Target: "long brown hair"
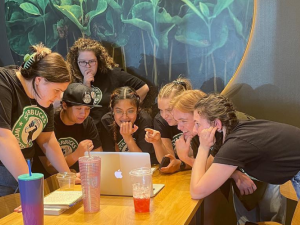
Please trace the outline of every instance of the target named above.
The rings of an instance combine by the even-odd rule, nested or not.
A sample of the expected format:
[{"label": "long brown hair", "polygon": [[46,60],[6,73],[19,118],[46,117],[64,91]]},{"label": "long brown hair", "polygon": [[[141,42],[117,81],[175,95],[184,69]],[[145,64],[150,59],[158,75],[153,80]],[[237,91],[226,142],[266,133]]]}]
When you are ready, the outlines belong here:
[{"label": "long brown hair", "polygon": [[[116,104],[117,104],[122,100],[126,100],[126,99],[130,100],[132,105],[136,107],[138,112],[140,110],[139,105],[140,101],[140,97],[139,96],[133,88],[126,86],[124,87],[122,87],[115,89],[111,95],[110,106],[112,115],[114,115],[113,110]],[[114,119],[112,125],[114,141],[117,142],[117,136],[118,126]]]},{"label": "long brown hair", "polygon": [[78,65],[78,61],[79,53],[83,51],[92,51],[95,55],[97,57],[98,65],[97,71],[101,72],[102,73],[107,73],[108,71],[113,69],[114,67],[118,67],[118,64],[115,63],[113,59],[108,53],[106,49],[97,41],[92,39],[86,38],[79,38],[70,49],[67,55],[67,61],[69,64],[71,68],[72,77],[74,82],[82,82],[83,78],[83,75],[82,75]]},{"label": "long brown hair", "polygon": [[50,49],[46,47],[41,43],[40,44],[32,46],[30,48],[32,52],[31,58],[31,63],[24,69],[25,61],[19,69],[19,70],[24,79],[28,80],[32,80],[32,85],[34,92],[38,95],[35,85],[35,81],[36,77],[41,77],[45,78],[48,82],[59,83],[65,83],[71,81],[71,77],[69,69],[67,64],[64,59],[60,54],[56,53],[52,53]]}]

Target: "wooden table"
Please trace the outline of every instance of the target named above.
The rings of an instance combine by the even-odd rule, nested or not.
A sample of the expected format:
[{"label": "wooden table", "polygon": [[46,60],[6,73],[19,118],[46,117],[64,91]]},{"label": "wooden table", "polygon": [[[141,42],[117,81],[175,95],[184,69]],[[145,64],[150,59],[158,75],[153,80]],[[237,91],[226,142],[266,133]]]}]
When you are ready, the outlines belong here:
[{"label": "wooden table", "polygon": [[[161,224],[165,225],[166,224],[178,225],[189,224],[199,208],[203,200],[192,200],[189,191],[191,171],[184,171],[169,175],[161,175],[157,169],[153,175],[153,183],[161,183],[166,185],[158,194],[158,195],[151,199],[150,208],[150,213],[134,213],[133,197],[101,196],[100,205],[100,212],[93,214],[85,214],[83,208],[82,203],[80,203],[58,216],[44,216],[45,225],[52,224],[56,225],[97,224],[129,225],[140,224],[153,224],[157,225]],[[7,224],[12,225],[23,224],[22,215],[21,213],[12,213],[0,220],[1,225]]]}]

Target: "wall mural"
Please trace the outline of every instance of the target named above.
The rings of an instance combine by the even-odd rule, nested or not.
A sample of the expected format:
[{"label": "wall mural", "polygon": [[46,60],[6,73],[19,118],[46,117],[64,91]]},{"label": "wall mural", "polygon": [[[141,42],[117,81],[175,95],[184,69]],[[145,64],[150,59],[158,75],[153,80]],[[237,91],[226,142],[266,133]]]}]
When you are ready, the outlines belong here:
[{"label": "wall mural", "polygon": [[80,37],[89,37],[101,41],[120,66],[131,73],[141,76],[158,87],[177,78],[180,73],[192,80],[193,88],[200,88],[207,92],[221,92],[235,72],[243,56],[251,30],[254,5],[254,0],[108,0],[5,0],[5,15],[8,39],[16,64],[20,64],[30,45],[42,42],[49,47],[65,56],[70,46]]}]

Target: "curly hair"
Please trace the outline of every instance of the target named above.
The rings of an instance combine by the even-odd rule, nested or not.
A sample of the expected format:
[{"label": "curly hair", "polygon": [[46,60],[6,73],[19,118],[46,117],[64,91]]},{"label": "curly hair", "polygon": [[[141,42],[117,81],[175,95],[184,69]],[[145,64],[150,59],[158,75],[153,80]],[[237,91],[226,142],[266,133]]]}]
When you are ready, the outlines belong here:
[{"label": "curly hair", "polygon": [[97,57],[98,65],[97,71],[99,71],[104,74],[111,70],[115,67],[118,67],[118,64],[115,63],[113,59],[108,53],[106,49],[97,41],[92,39],[86,38],[79,38],[73,45],[70,49],[67,55],[67,61],[69,64],[71,68],[71,72],[73,80],[73,82],[82,82],[83,78],[83,75],[82,75],[78,65],[78,61],[79,53],[82,51],[90,51],[94,52],[95,56]]},{"label": "curly hair", "polygon": [[[113,110],[116,104],[118,104],[119,101],[129,99],[127,100],[131,100],[132,105],[133,105],[137,108],[138,112],[140,109],[139,105],[140,101],[140,97],[139,96],[133,88],[126,86],[124,87],[122,87],[115,89],[111,95],[110,106],[112,114],[113,116]],[[114,119],[112,126],[114,141],[117,142],[117,132],[118,126]]]},{"label": "curly hair", "polygon": [[163,86],[160,90],[158,96],[158,98],[169,98],[180,94],[184,91],[188,90],[192,90],[192,85],[189,80],[180,76],[177,79]]},{"label": "curly hair", "polygon": [[195,105],[199,100],[200,99],[206,96],[206,94],[200,90],[188,90],[181,93],[181,94],[177,96],[170,102],[170,106],[174,109],[176,109],[182,112],[187,113],[193,113],[194,111],[194,107]]},{"label": "curly hair", "polygon": [[237,118],[235,109],[233,103],[226,97],[219,94],[210,94],[198,101],[193,109],[197,110],[198,114],[203,116],[207,118],[206,119],[210,121],[214,121],[215,119],[219,119],[222,123],[222,125],[226,127],[226,135],[230,134],[234,127],[236,127],[239,121]]},{"label": "curly hair", "polygon": [[45,78],[48,82],[59,83],[63,83],[70,82],[71,78],[70,71],[68,65],[64,59],[60,54],[56,53],[52,53],[50,49],[46,47],[41,43],[40,44],[31,46],[30,48],[32,53],[31,58],[32,58],[30,64],[24,69],[25,61],[19,69],[22,76],[27,80],[32,80],[32,85],[35,93],[38,95],[35,86],[35,81],[36,77],[41,77]]}]

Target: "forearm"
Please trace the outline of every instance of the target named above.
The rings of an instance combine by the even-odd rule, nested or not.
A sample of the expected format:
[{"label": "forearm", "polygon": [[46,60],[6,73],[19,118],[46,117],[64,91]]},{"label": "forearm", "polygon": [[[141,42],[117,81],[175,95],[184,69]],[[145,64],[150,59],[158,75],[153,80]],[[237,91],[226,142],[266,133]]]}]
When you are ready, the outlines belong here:
[{"label": "forearm", "polygon": [[124,140],[127,145],[129,151],[132,152],[142,152],[142,151],[138,146],[132,136],[131,135],[128,137],[124,138]]},{"label": "forearm", "polygon": [[147,84],[146,84],[137,90],[136,91],[140,98],[140,102],[142,102],[146,96],[149,90],[149,88]]},{"label": "forearm", "polygon": [[184,157],[180,157],[179,155],[180,160],[184,162],[184,163],[188,165],[192,168],[194,164],[195,159],[188,156]]},{"label": "forearm", "polygon": [[49,174],[53,174],[57,173],[57,171],[50,162],[47,158],[46,156],[39,156],[39,160],[40,160],[44,168]]},{"label": "forearm", "polygon": [[3,132],[0,132],[0,160],[17,181],[19,175],[28,173],[28,167],[20,148],[18,143],[16,139],[11,132],[12,131],[6,130],[3,135]]},{"label": "forearm", "polygon": [[59,172],[68,172],[70,171],[65,159],[58,142],[57,141],[55,137],[54,138],[50,138],[48,142],[41,144],[39,144],[39,145],[44,152],[46,156],[55,169]]},{"label": "forearm", "polygon": [[156,157],[159,163],[161,163],[162,158],[166,155],[168,154],[172,154],[174,157],[174,151],[172,150],[173,151],[168,151],[168,150],[163,143],[161,139],[153,143],[153,146],[155,151]]},{"label": "forearm", "polygon": [[206,150],[201,148],[201,145],[198,150],[198,153],[195,161],[194,162],[193,168],[192,171],[190,187],[192,196],[196,196],[199,191],[199,189],[201,186],[201,179],[205,173],[206,171],[206,165],[209,151]]},{"label": "forearm", "polygon": [[69,167],[70,167],[76,163],[78,161],[79,157],[83,156],[84,155],[79,155],[77,151],[75,151],[65,157],[65,159]]}]

